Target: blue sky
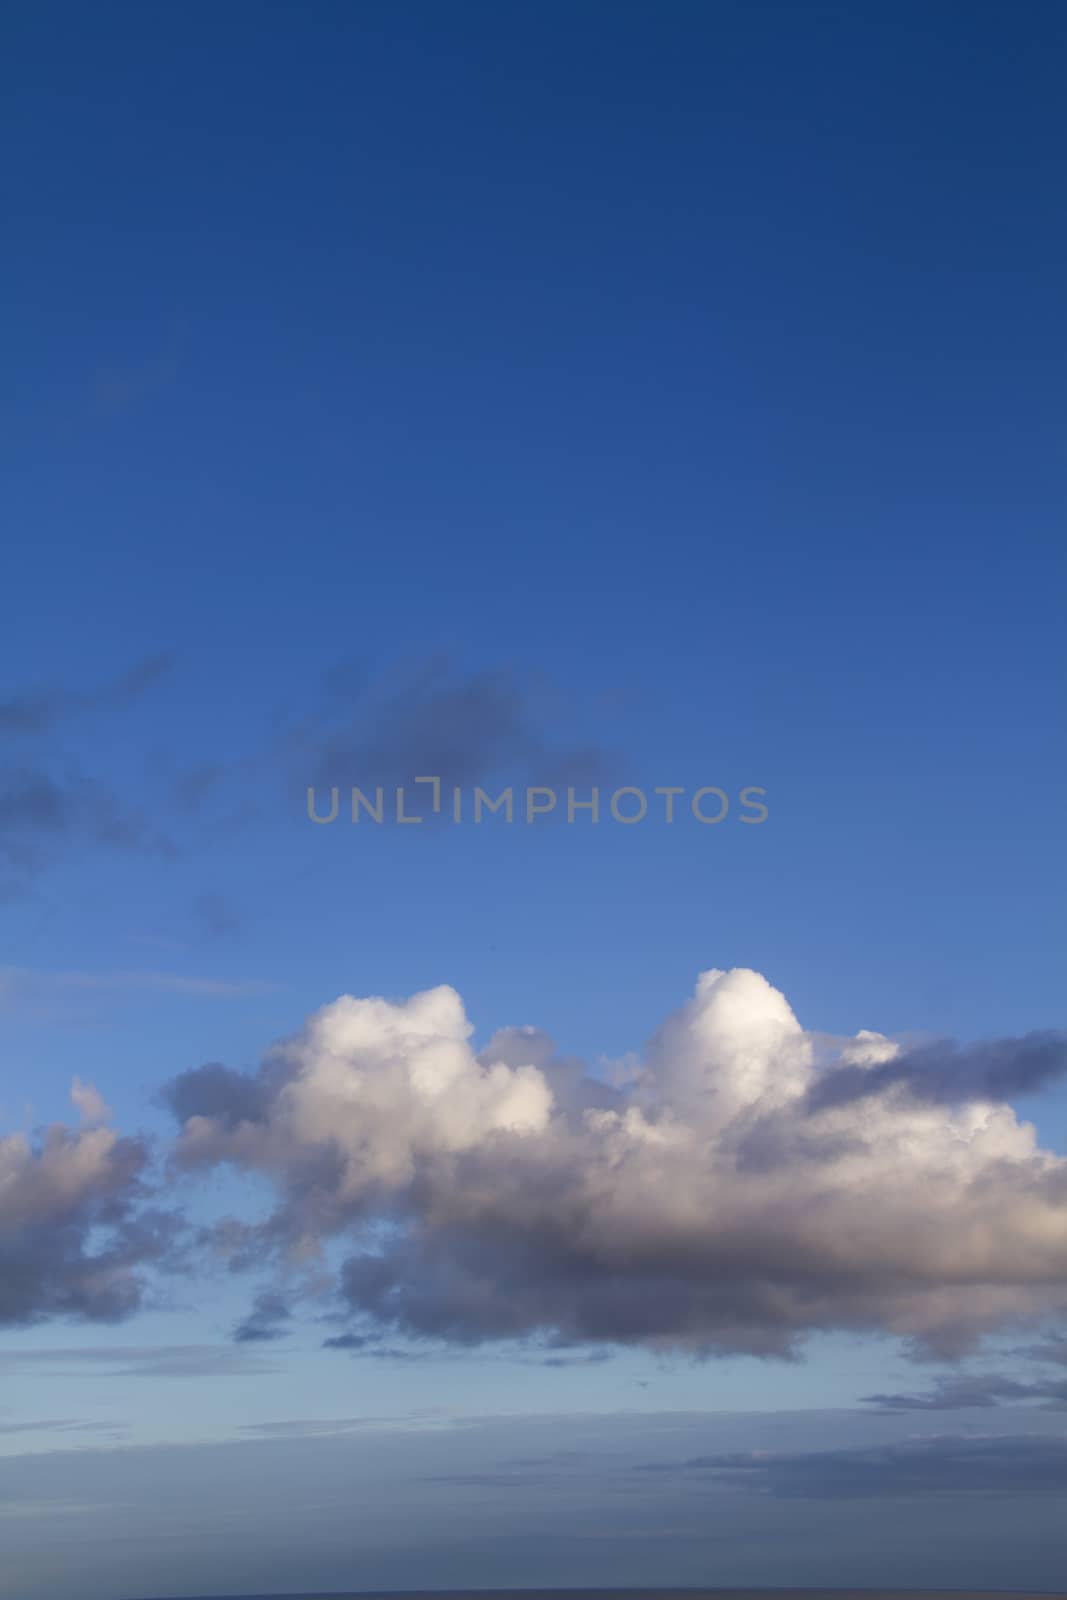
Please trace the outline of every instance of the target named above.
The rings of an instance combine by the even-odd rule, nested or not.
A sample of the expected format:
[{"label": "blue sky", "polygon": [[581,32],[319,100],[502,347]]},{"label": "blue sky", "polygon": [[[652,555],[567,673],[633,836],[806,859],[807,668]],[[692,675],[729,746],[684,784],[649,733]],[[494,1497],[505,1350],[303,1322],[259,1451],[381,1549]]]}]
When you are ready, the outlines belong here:
[{"label": "blue sky", "polygon": [[[601,1086],[632,1062],[710,968],[760,971],[817,1043],[874,1029],[903,1044],[950,1038],[977,1072],[982,1044],[1063,1027],[1063,270],[1063,14],[1053,5],[583,4],[232,5],[223,9],[17,4],[4,18],[4,129],[8,146],[6,490],[0,748],[0,1136],[75,1122],[71,1078],[95,1084],[122,1136],[143,1139],[151,1202],[186,1217],[181,1263],[148,1260],[139,1311],[105,1326],[39,1305],[1,1329],[0,1454],[52,1456],[58,1422],[81,1429],[23,1508],[10,1593],[60,1594],[63,1580],[39,1555],[36,1516],[81,1549],[77,1503],[102,1506],[85,1595],[262,1587],[265,1574],[209,1539],[169,1586],[157,1569],[166,1529],[122,1543],[130,1450],[165,1451],[179,1501],[211,1449],[276,1450],[246,1430],[301,1423],[311,1483],[332,1481],[329,1450],[362,1450],[352,1418],[460,1417],[472,1481],[450,1582],[502,1581],[478,1547],[473,1476],[493,1470],[504,1435],[599,1418],[596,1448],[640,1467],[639,1417],[728,1432],[730,1450],[766,1448],[778,1414],[798,1414],[799,1451],[883,1443],[865,1394],[926,1392],[900,1321],[820,1312],[799,1362],[738,1348],[712,1359],[583,1336],[557,1356],[543,1342],[427,1340],[410,1322],[372,1356],[320,1347],[345,1322],[324,1280],[262,1342],[231,1339],[279,1263],[231,1273],[204,1244],[224,1215],[260,1220],[292,1203],[293,1153],[182,1166],[165,1085],[213,1061],[242,1074],[338,995],[406,997],[447,983],[461,995],[479,1052],[502,1027],[536,1026]],[[432,751],[472,786],[547,785],[723,788],[734,802],[723,824],[612,823],[314,827],[306,816],[306,786],[413,779]],[[831,1581],[788,1517],[758,1560],[744,1543],[705,1546],[679,1469],[680,1535],[667,1562],[652,1532],[637,1566],[675,1581]],[[349,1583],[426,1583],[440,1545],[413,1562],[343,1537],[326,1491],[300,1536],[309,1585]],[[881,1547],[848,1556],[848,1582],[945,1581],[936,1522],[917,1521],[913,1569]],[[1018,1082],[1011,1101],[1058,1157],[1067,1100],[1058,1068]],[[964,1370],[1038,1385],[1013,1311]],[[1000,1398],[997,1437],[1051,1429],[1045,1393]],[[563,1557],[537,1581],[615,1581],[627,1567],[594,1552]],[[948,1543],[964,1583],[988,1569],[966,1516]],[[766,790],[767,822],[746,828],[736,798],[748,784]],[[1045,1502],[1037,1488],[1002,1513],[1039,1530]],[[349,1234],[319,1238],[324,1276],[342,1270]],[[966,1432],[991,1417],[966,1408],[926,1421]],[[79,1248],[100,1248],[109,1218],[94,1213]],[[1048,1588],[1055,1554],[1025,1570]]]}]

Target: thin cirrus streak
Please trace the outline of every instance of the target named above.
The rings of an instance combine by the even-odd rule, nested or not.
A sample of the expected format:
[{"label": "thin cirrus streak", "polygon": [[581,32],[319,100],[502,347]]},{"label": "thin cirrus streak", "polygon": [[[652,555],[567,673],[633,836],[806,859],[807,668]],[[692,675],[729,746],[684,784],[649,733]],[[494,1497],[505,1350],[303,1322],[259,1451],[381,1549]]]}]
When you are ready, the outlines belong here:
[{"label": "thin cirrus streak", "polygon": [[223,999],[248,997],[270,992],[277,986],[260,980],[229,980],[163,972],[121,971],[105,972],[48,970],[14,966],[0,967],[0,1000],[24,993],[30,994],[68,990],[111,992],[155,992]]}]

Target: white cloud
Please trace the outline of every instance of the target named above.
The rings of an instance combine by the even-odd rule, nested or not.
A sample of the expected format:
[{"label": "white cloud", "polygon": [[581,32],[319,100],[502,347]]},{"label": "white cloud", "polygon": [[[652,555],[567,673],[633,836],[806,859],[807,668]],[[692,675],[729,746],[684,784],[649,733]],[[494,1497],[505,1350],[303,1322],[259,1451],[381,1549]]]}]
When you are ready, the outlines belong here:
[{"label": "white cloud", "polygon": [[70,1098],[77,1109],[83,1123],[90,1126],[106,1123],[111,1119],[111,1111],[95,1086],[90,1083],[83,1083],[79,1077],[75,1076],[72,1083]]},{"label": "white cloud", "polygon": [[271,992],[273,985],[257,980],[229,980],[156,971],[106,971],[48,970],[14,966],[0,968],[0,1002],[10,1004],[18,1000],[46,1000],[64,992],[139,993],[160,993],[219,999],[239,999]]},{"label": "white cloud", "polygon": [[[306,1259],[329,1237],[347,1233],[358,1247],[346,1264],[340,1285],[354,1314],[407,1332],[466,1341],[541,1333],[562,1338],[785,1353],[808,1330],[877,1328],[951,1350],[996,1327],[1061,1306],[1067,1292],[1067,1162],[1038,1146],[1033,1128],[986,1092],[979,1076],[965,1094],[967,1057],[952,1057],[952,1103],[934,1097],[893,1041],[865,1030],[830,1054],[763,976],[739,969],[702,974],[692,998],[663,1024],[621,1088],[583,1076],[533,1028],[504,1030],[477,1056],[460,996],[444,986],[399,1002],[345,996],[312,1016],[297,1035],[274,1048],[255,1078],[215,1068],[185,1074],[170,1091],[184,1118],[177,1159],[188,1168],[224,1160],[268,1174],[279,1188],[279,1207],[268,1226],[246,1230],[246,1253]],[[1010,1068],[1011,1048],[996,1046],[997,1073]],[[1021,1040],[1029,1071],[1035,1050]]]}]

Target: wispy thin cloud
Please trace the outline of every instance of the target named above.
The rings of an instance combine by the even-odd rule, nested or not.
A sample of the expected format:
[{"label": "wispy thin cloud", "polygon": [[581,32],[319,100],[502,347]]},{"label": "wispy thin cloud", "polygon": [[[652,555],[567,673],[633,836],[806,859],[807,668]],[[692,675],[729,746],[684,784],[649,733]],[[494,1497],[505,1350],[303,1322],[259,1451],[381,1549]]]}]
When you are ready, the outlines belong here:
[{"label": "wispy thin cloud", "polygon": [[431,1407],[405,1413],[324,1419],[296,1419],[244,1424],[238,1429],[241,1435],[259,1438],[316,1438],[380,1430],[417,1430],[459,1426],[458,1419],[444,1407]]},{"label": "wispy thin cloud", "polygon": [[59,726],[99,713],[120,714],[140,699],[171,668],[173,656],[167,651],[144,658],[111,680],[89,689],[50,684],[0,698],[0,899],[24,895],[41,872],[72,851],[95,848],[169,856],[174,847],[137,806],[132,806],[105,775],[82,770],[55,738]]},{"label": "wispy thin cloud", "polygon": [[9,1422],[0,1422],[0,1437],[10,1437],[44,1432],[65,1434],[82,1432],[95,1434],[104,1429],[112,1433],[127,1430],[130,1424],[67,1418],[49,1418]]},{"label": "wispy thin cloud", "polygon": [[280,1370],[275,1363],[248,1354],[230,1345],[189,1345],[111,1346],[21,1348],[0,1351],[0,1374],[11,1376],[39,1372],[54,1377],[70,1376],[85,1380],[87,1368],[97,1377],[192,1378],[272,1373]]},{"label": "wispy thin cloud", "polygon": [[153,992],[221,999],[240,999],[272,992],[278,985],[260,980],[230,980],[157,971],[113,971],[49,970],[15,966],[0,967],[0,1002],[28,991],[71,990],[98,992]]},{"label": "wispy thin cloud", "polygon": [[173,665],[174,657],[172,652],[159,652],[142,659],[131,668],[96,689],[84,690],[53,686],[0,699],[0,734],[11,736],[34,736],[47,731],[62,719],[82,713],[123,707],[134,702],[158,680],[167,674]]}]

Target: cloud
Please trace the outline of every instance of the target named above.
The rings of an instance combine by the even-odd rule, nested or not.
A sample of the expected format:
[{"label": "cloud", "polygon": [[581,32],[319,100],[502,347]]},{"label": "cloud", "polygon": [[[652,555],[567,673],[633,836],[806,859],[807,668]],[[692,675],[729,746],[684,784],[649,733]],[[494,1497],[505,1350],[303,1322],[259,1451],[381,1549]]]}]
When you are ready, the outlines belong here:
[{"label": "cloud", "polygon": [[65,847],[75,844],[101,845],[120,850],[159,848],[139,818],[127,811],[109,788],[79,773],[69,771],[59,775],[39,766],[0,767],[0,897],[17,893]]},{"label": "cloud", "polygon": [[208,762],[200,764],[182,773],[173,780],[171,797],[172,803],[177,811],[188,816],[200,811],[208,798],[223,782],[227,775],[226,767],[219,763]]},{"label": "cloud", "polygon": [[1067,1380],[1028,1381],[1001,1374],[965,1375],[942,1379],[928,1390],[909,1393],[877,1393],[862,1397],[864,1401],[888,1412],[909,1411],[938,1411],[996,1407],[1005,1403],[1014,1404],[1037,1400],[1057,1409],[1067,1404]]},{"label": "cloud", "polygon": [[[54,1123],[36,1143],[20,1133],[0,1137],[0,1326],[31,1324],[48,1317],[72,1317],[111,1323],[130,1315],[141,1302],[143,1287],[139,1269],[147,1261],[160,1259],[173,1242],[172,1221],[161,1214],[141,1208],[147,1152],[142,1140],[121,1137],[108,1127],[88,1125],[76,1130]],[[76,1082],[74,1093],[80,1108],[105,1109],[95,1090]]]},{"label": "cloud", "polygon": [[327,1437],[372,1431],[388,1426],[415,1429],[420,1429],[433,1422],[445,1427],[452,1422],[439,1408],[430,1408],[419,1412],[391,1415],[366,1415],[355,1417],[320,1419],[291,1419],[240,1425],[240,1434],[260,1438],[306,1438]]},{"label": "cloud", "polygon": [[257,1295],[253,1310],[238,1323],[233,1332],[234,1341],[239,1344],[272,1341],[284,1336],[287,1330],[286,1324],[291,1320],[292,1313],[287,1302],[280,1292],[268,1290]]},{"label": "cloud", "polygon": [[947,1494],[1062,1495],[1067,1486],[1067,1437],[1012,1436],[920,1438],[874,1447],[777,1455],[761,1451],[696,1457],[684,1462],[650,1462],[640,1471],[706,1474],[721,1487],[754,1488],[782,1498],[876,1499]]},{"label": "cloud", "polygon": [[75,1075],[71,1090],[71,1099],[78,1111],[84,1125],[95,1126],[108,1122],[111,1118],[111,1112],[98,1090],[90,1083],[84,1083]]},{"label": "cloud", "polygon": [[193,911],[194,920],[201,935],[207,938],[225,937],[234,933],[240,928],[240,918],[236,910],[223,895],[213,892],[206,892],[199,895],[194,902]]},{"label": "cloud", "polygon": [[[58,751],[45,750],[31,758],[0,762],[0,898],[19,894],[65,850],[78,846],[104,846],[110,849],[164,851],[170,847],[104,782],[80,770]],[[0,740],[32,742],[53,732],[59,723],[98,712],[120,710],[131,704],[171,668],[172,655],[160,653],[144,659],[106,685],[89,690],[52,687],[0,700]]]},{"label": "cloud", "polygon": [[120,708],[134,702],[172,667],[174,659],[172,652],[159,652],[146,657],[108,683],[94,690],[77,690],[55,687],[15,696],[0,700],[0,735],[19,736],[35,736],[47,731],[60,721],[71,716],[101,710]]},{"label": "cloud", "polygon": [[959,1373],[942,1377],[927,1390],[901,1393],[876,1393],[862,1397],[864,1402],[875,1406],[885,1412],[934,1411],[952,1411],[971,1408],[990,1408],[1040,1402],[1044,1408],[1057,1410],[1067,1406],[1067,1378],[1044,1376],[1028,1379],[1001,1373]]},{"label": "cloud", "polygon": [[279,1074],[268,1067],[253,1075],[231,1069],[220,1063],[210,1063],[181,1073],[164,1085],[160,1097],[182,1125],[193,1119],[205,1119],[218,1129],[234,1131],[244,1124],[263,1123],[270,1113],[275,1086],[281,1087]]},{"label": "cloud", "polygon": [[610,757],[596,744],[558,744],[543,733],[533,696],[514,674],[504,668],[459,676],[438,658],[423,664],[400,681],[383,686],[361,681],[351,707],[342,715],[327,715],[313,732],[315,755],[313,766],[301,770],[300,783],[321,786],[393,786],[409,784],[420,775],[437,776],[443,785],[469,786],[504,770],[532,772],[540,783],[596,783],[606,772]]},{"label": "cloud", "polygon": [[1067,1366],[1067,1336],[1056,1334],[1044,1342],[1036,1345],[1025,1347],[1016,1353],[1038,1362]]},{"label": "cloud", "polygon": [[[270,1179],[279,1199],[267,1222],[229,1225],[244,1265],[324,1263],[329,1240],[349,1241],[336,1287],[356,1338],[374,1330],[467,1346],[490,1340],[546,1339],[557,1347],[612,1344],[787,1356],[814,1330],[870,1330],[899,1335],[926,1351],[955,1355],[989,1333],[1067,1305],[1067,1161],[1039,1147],[1032,1127],[995,1099],[931,1100],[910,1075],[878,1076],[901,1053],[894,1041],[865,1030],[827,1055],[822,1036],[803,1030],[783,996],[755,971],[705,972],[691,999],[659,1028],[625,1086],[608,1085],[561,1056],[538,1029],[503,1030],[477,1055],[461,998],[447,985],[401,1001],[345,996],[317,1012],[250,1075],[215,1066],[183,1075],[165,1091],[182,1124],[174,1162],[188,1172],[225,1163]],[[874,1075],[870,1094],[820,1097],[819,1084],[843,1071]],[[1000,1044],[997,1060],[1008,1071],[1008,1046]]]},{"label": "cloud", "polygon": [[[96,1434],[101,1430],[100,1421],[63,1418],[54,1418],[11,1423],[0,1421],[0,1437],[7,1437],[44,1432],[53,1432],[62,1434],[83,1432]],[[129,1425],[125,1423],[113,1423],[108,1426],[110,1432],[126,1432]]]},{"label": "cloud", "polygon": [[595,1349],[588,1352],[576,1355],[552,1355],[539,1358],[539,1364],[549,1368],[561,1369],[579,1366],[593,1366],[602,1364],[613,1358],[610,1351]]},{"label": "cloud", "polygon": [[978,1101],[1010,1101],[1013,1097],[1037,1092],[1067,1073],[1067,1031],[1033,1032],[1021,1038],[989,1041],[963,1047],[944,1040],[922,1045],[871,1066],[847,1064],[824,1076],[813,1091],[813,1104],[821,1108],[882,1094],[900,1083],[916,1098],[937,1103],[956,1104]]},{"label": "cloud", "polygon": [[220,1000],[250,998],[270,992],[274,986],[258,980],[230,980],[155,971],[56,971],[11,966],[0,968],[0,1001],[46,1001],[65,991],[75,992],[172,994]]},{"label": "cloud", "polygon": [[175,1378],[230,1377],[252,1374],[274,1373],[280,1370],[275,1364],[226,1345],[174,1345],[140,1346],[114,1345],[79,1347],[42,1347],[0,1350],[0,1373],[19,1374],[46,1373],[51,1377],[72,1377],[84,1381],[89,1368],[93,1377],[114,1377]]}]

